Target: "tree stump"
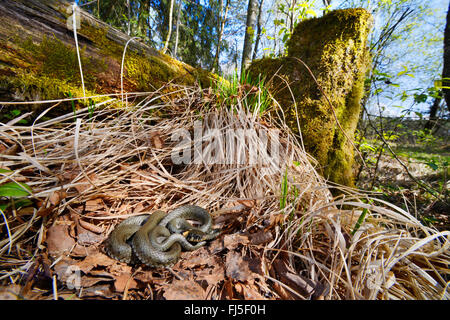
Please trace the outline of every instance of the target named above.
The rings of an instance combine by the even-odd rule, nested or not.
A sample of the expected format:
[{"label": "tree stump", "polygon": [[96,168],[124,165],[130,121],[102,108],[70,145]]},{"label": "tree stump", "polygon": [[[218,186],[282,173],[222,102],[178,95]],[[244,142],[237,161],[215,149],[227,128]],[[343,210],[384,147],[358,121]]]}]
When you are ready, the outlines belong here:
[{"label": "tree stump", "polygon": [[[333,11],[319,18],[308,19],[298,24],[288,42],[288,56],[276,59],[266,58],[253,62],[248,71],[252,79],[262,76],[266,79],[266,86],[281,106],[288,124],[292,130],[300,136],[300,131],[305,148],[318,162],[320,166],[319,170],[325,177],[334,182],[349,186],[354,185],[352,172],[353,156],[353,139],[360,112],[360,101],[364,92],[364,83],[366,71],[370,64],[370,59],[366,42],[372,23],[372,16],[365,9],[347,9]],[[317,81],[316,82],[302,61],[308,66]]]}]

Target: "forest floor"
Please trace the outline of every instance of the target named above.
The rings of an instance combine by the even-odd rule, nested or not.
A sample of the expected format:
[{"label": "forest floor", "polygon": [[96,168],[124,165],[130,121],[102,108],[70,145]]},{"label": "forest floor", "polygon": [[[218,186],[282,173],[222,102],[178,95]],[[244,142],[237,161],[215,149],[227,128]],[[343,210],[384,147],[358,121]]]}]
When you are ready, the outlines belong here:
[{"label": "forest floor", "polygon": [[450,201],[449,196],[450,182],[449,178],[450,174],[450,145],[447,138],[428,145],[420,144],[395,144],[393,150],[401,161],[406,165],[410,174],[418,181],[429,187],[433,191],[435,196],[418,186],[417,182],[413,180],[403,166],[388,152],[381,156],[375,178],[368,174],[368,170],[363,170],[357,184],[361,189],[370,190],[373,183],[373,190],[380,193],[382,198],[408,211],[428,226],[433,226],[440,230],[450,230]]}]

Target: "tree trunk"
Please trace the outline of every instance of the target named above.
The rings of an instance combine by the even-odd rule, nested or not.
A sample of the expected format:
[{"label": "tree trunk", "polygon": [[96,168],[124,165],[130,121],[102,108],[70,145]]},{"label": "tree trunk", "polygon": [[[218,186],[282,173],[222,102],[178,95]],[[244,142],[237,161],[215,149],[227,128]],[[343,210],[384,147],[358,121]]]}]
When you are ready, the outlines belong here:
[{"label": "tree trunk", "polygon": [[244,40],[242,56],[241,69],[241,73],[248,67],[251,62],[251,58],[253,43],[254,31],[254,27],[256,22],[257,0],[249,0],[247,13],[246,28],[245,36]]},{"label": "tree trunk", "polygon": [[295,19],[294,14],[295,10],[294,9],[297,1],[296,0],[292,0],[291,6],[289,12],[290,10],[289,19],[289,29],[291,34],[293,33],[294,27],[294,21]]},{"label": "tree trunk", "polygon": [[169,17],[169,22],[168,31],[164,47],[162,50],[162,53],[166,53],[169,43],[172,31],[172,21],[173,11],[174,1],[176,0],[171,0],[170,6]]},{"label": "tree trunk", "polygon": [[225,10],[223,17],[222,18],[223,4],[223,0],[221,0],[220,3],[220,26],[218,39],[216,47],[216,51],[213,64],[213,67],[211,71],[213,73],[219,70],[218,65],[219,64],[220,48],[222,40],[226,21],[230,3],[230,0],[227,0]]},{"label": "tree trunk", "polygon": [[427,131],[432,132],[434,127],[437,125],[437,119],[438,121],[437,113],[439,109],[442,99],[442,94],[443,93],[439,92],[439,95],[435,98],[433,103],[430,107],[430,113],[429,118],[424,127],[424,129],[429,130]]},{"label": "tree trunk", "polygon": [[179,32],[180,16],[182,4],[182,0],[180,0],[179,6],[177,12],[176,32],[175,44],[174,51],[172,54],[173,57],[177,58],[178,44],[179,36]]},{"label": "tree trunk", "polygon": [[252,61],[256,59],[256,57],[258,49],[262,31],[262,13],[264,0],[260,0],[258,15],[257,22],[257,33],[255,43],[255,48],[254,46]]},{"label": "tree trunk", "polygon": [[[444,33],[444,47],[443,68],[443,86],[450,87],[450,3],[449,6],[446,21],[446,25]],[[443,91],[448,110],[450,111],[450,89],[443,88]]]},{"label": "tree trunk", "polygon": [[127,5],[127,19],[128,17],[127,26],[127,35],[130,36],[131,34],[131,9],[130,2],[131,1],[127,0],[126,7]]}]

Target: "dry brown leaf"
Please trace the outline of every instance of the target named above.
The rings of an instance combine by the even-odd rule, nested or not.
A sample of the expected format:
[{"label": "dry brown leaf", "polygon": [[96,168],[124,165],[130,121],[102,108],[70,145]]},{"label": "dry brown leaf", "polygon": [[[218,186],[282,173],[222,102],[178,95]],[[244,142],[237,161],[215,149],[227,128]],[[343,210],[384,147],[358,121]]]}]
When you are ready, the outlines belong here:
[{"label": "dry brown leaf", "polygon": [[84,178],[79,181],[75,186],[74,184],[75,189],[81,194],[88,189],[92,187],[92,183],[96,184],[97,177],[96,173],[93,173],[89,175],[88,176],[90,180],[90,182],[88,179]]},{"label": "dry brown leaf", "polygon": [[199,281],[203,280],[207,282],[209,286],[210,285],[218,285],[219,282],[224,280],[225,279],[225,275],[224,266],[222,265],[216,265],[216,266],[209,268],[205,268],[198,271],[195,271],[196,280]]},{"label": "dry brown leaf", "polygon": [[171,285],[165,288],[163,296],[168,300],[202,300],[206,299],[206,293],[204,289],[196,282],[191,280],[174,280]]},{"label": "dry brown leaf", "polygon": [[123,263],[118,262],[118,261],[110,259],[114,262],[109,268],[110,273],[114,275],[119,275],[124,273],[127,274],[131,274],[132,270],[132,267]]},{"label": "dry brown leaf", "polygon": [[132,278],[130,273],[123,273],[115,277],[115,281],[114,283],[115,291],[118,292],[124,292],[125,288],[132,289],[136,289],[137,287],[137,282]]},{"label": "dry brown leaf", "polygon": [[[35,208],[31,207],[24,207],[26,208],[22,208],[17,211],[17,215],[20,216],[24,216],[33,215],[34,213]],[[39,216],[39,213],[38,214]]]},{"label": "dry brown leaf", "polygon": [[209,246],[209,252],[210,250],[211,254],[215,254],[220,252],[224,250],[225,248],[223,242],[223,238],[219,238],[212,241]]},{"label": "dry brown leaf", "polygon": [[236,283],[235,285],[235,289],[237,293],[241,294],[244,298],[246,300],[262,300],[265,298],[258,291],[258,290],[255,286],[250,284],[246,284]]},{"label": "dry brown leaf", "polygon": [[153,272],[151,271],[139,271],[134,277],[134,279],[144,283],[149,283],[153,281]]},{"label": "dry brown leaf", "polygon": [[269,231],[263,230],[261,230],[249,236],[250,240],[250,243],[253,245],[261,245],[269,242],[273,240],[273,236],[271,232]]},{"label": "dry brown leaf", "polygon": [[39,208],[36,214],[38,215],[36,216],[44,217],[50,215],[56,207],[55,205],[52,205],[47,208],[46,208],[42,206]]},{"label": "dry brown leaf", "polygon": [[85,206],[85,210],[88,212],[92,212],[104,209],[105,206],[102,199],[100,198],[96,198],[94,199],[93,199],[86,201]]},{"label": "dry brown leaf", "polygon": [[255,206],[256,202],[256,200],[238,200],[238,203],[242,204],[246,207],[249,208],[253,208]]},{"label": "dry brown leaf", "polygon": [[91,297],[100,296],[106,298],[112,298],[116,295],[111,289],[109,284],[103,284],[99,285],[85,288],[80,292],[80,297],[82,298],[87,297]]},{"label": "dry brown leaf", "polygon": [[135,207],[133,211],[133,213],[139,213],[145,210],[146,210],[146,205],[145,207],[143,202],[139,202]]},{"label": "dry brown leaf", "polygon": [[90,287],[100,282],[110,282],[114,280],[113,278],[109,277],[100,277],[86,276],[82,276],[81,279],[81,285],[83,288]]},{"label": "dry brown leaf", "polygon": [[276,225],[282,224],[286,217],[286,216],[287,215],[279,213],[281,214],[270,214],[269,224],[269,228],[270,228]]},{"label": "dry brown leaf", "polygon": [[82,227],[87,230],[91,231],[95,233],[100,234],[104,232],[104,228],[87,222],[81,219],[78,220],[78,221],[81,227]]},{"label": "dry brown leaf", "polygon": [[249,243],[249,239],[247,235],[241,235],[237,233],[235,233],[230,235],[226,235],[225,234],[223,242],[226,249],[232,250],[235,249],[238,245],[243,244],[245,244],[244,245]]},{"label": "dry brown leaf", "polygon": [[76,257],[85,257],[89,255],[93,255],[100,251],[99,250],[97,247],[93,246],[85,246],[81,245],[78,243],[77,242],[74,248],[71,253],[71,256]]},{"label": "dry brown leaf", "polygon": [[224,295],[223,299],[225,299],[232,300],[234,297],[234,293],[233,286],[234,288],[233,281],[230,279],[226,280],[225,279],[224,286]]},{"label": "dry brown leaf", "polygon": [[110,258],[106,255],[100,252],[95,253],[97,254],[87,256],[85,259],[77,263],[76,265],[86,274],[91,270],[97,266],[110,266],[116,263],[116,260],[114,260]]},{"label": "dry brown leaf", "polygon": [[47,235],[46,239],[47,247],[49,255],[55,257],[60,255],[64,253],[69,253],[72,248],[73,248],[75,244],[75,240],[69,235],[69,227],[65,225],[55,224],[50,227],[47,231]]},{"label": "dry brown leaf", "polygon": [[20,295],[21,287],[22,286],[15,284],[13,284],[8,286],[2,287],[0,287],[0,300],[17,300],[21,299]]},{"label": "dry brown leaf", "polygon": [[247,261],[245,261],[241,254],[234,251],[229,251],[226,256],[226,260],[225,264],[226,268],[226,275],[230,278],[240,281],[246,281],[254,279],[252,273],[250,270]]},{"label": "dry brown leaf", "polygon": [[157,149],[162,149],[164,146],[164,141],[161,137],[161,135],[160,131],[154,131],[149,134],[149,139],[152,147],[153,147]]},{"label": "dry brown leaf", "polygon": [[183,252],[181,258],[181,267],[185,269],[194,268],[194,267],[203,266],[207,265],[212,266],[218,263],[217,258],[208,251],[206,247],[202,247],[194,251],[187,252]]},{"label": "dry brown leaf", "polygon": [[54,206],[58,205],[63,199],[67,197],[67,193],[63,190],[59,190],[57,191],[53,191],[50,195],[48,199],[50,203]]}]

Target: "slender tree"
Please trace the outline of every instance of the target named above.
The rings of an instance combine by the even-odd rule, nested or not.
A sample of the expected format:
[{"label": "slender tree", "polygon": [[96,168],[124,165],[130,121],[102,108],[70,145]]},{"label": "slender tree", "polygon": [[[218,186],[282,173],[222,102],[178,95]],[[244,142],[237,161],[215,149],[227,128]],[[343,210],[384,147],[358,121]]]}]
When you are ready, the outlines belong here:
[{"label": "slender tree", "polygon": [[251,57],[253,44],[254,32],[254,27],[256,22],[257,14],[257,0],[249,0],[247,12],[247,16],[246,25],[245,35],[243,47],[241,67],[241,71],[245,70],[251,62]]},{"label": "slender tree", "polygon": [[169,45],[169,41],[171,36],[172,30],[172,24],[174,0],[171,0],[170,4],[169,19],[169,23],[167,36],[165,42],[164,49],[163,47],[162,51],[164,54],[167,50]]},{"label": "slender tree", "polygon": [[[446,25],[444,33],[444,46],[443,69],[443,73],[442,77],[444,78],[443,85],[446,87],[450,87],[450,2],[449,7],[447,12]],[[450,89],[444,88],[443,87],[443,91],[448,110],[450,111]]]},{"label": "slender tree", "polygon": [[179,31],[180,21],[180,16],[182,4],[182,0],[180,0],[180,1],[177,12],[176,32],[175,42],[175,46],[173,51],[172,56],[177,58],[178,56],[177,52],[178,52]]},{"label": "slender tree", "polygon": [[437,126],[438,118],[437,114],[441,106],[442,97],[442,93],[443,92],[439,91],[433,101],[433,103],[430,107],[430,112],[428,121],[425,124],[424,129],[426,129],[431,132],[432,132],[435,127]]},{"label": "slender tree", "polygon": [[211,71],[214,73],[218,69],[220,50],[222,43],[222,41],[225,25],[230,4],[230,0],[226,0],[225,10],[223,10],[223,0],[220,0],[219,26],[218,39],[216,46],[216,50],[214,58],[213,67]]},{"label": "slender tree", "polygon": [[260,0],[259,5],[257,21],[257,30],[255,44],[254,48],[253,53],[252,61],[256,59],[258,49],[262,33],[262,16],[264,0]]}]

